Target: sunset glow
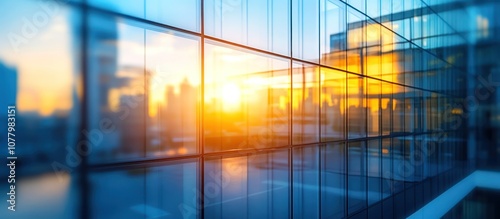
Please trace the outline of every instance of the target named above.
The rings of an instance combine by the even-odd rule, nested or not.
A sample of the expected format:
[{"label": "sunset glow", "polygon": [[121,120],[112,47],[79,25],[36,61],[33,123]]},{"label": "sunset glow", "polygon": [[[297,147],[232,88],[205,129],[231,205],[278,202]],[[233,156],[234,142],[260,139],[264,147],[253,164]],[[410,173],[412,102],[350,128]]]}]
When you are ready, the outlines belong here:
[{"label": "sunset glow", "polygon": [[228,84],[224,84],[221,90],[221,95],[225,110],[237,110],[239,106],[241,103],[241,94],[240,87],[237,85],[233,83],[226,83]]}]

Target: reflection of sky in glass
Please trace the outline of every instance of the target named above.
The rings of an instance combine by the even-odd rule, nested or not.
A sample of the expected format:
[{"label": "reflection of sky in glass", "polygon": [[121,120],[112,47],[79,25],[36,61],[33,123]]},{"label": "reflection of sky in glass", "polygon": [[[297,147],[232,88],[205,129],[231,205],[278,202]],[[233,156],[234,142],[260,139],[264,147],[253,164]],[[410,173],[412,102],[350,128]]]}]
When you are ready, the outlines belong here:
[{"label": "reflection of sky in glass", "polygon": [[[19,111],[33,111],[45,116],[58,112],[68,111],[72,106],[73,93],[69,91],[75,86],[76,80],[74,73],[74,58],[72,54],[74,39],[72,39],[71,27],[69,26],[72,13],[62,8],[59,11],[56,16],[51,17],[45,26],[40,27],[34,26],[31,16],[35,12],[40,11],[40,7],[34,7],[34,5],[24,1],[20,1],[19,3],[12,6],[2,6],[2,15],[6,17],[0,21],[2,28],[1,32],[5,33],[5,39],[0,41],[0,47],[4,48],[0,51],[0,55],[4,60],[17,68],[18,74],[18,85],[17,106]],[[24,24],[24,17],[34,27],[36,32],[33,38],[25,37],[31,35],[23,35],[22,28]],[[15,39],[25,40],[16,47],[11,42],[17,42]],[[7,33],[12,34],[17,34],[15,38],[10,42]],[[54,62],[56,59],[58,64],[49,65],[48,63]]]},{"label": "reflection of sky in glass", "polygon": [[[430,135],[412,135],[438,131],[448,126],[442,115],[448,111],[463,114],[460,109],[444,109],[457,101],[446,93],[463,87],[446,79],[457,71],[454,67],[464,56],[446,47],[461,45],[465,40],[459,35],[440,36],[454,34],[449,16],[438,16],[430,10],[413,10],[423,6],[420,1],[407,1],[259,0],[226,1],[212,0],[147,0],[121,1],[88,0],[86,36],[82,34],[80,4],[60,5],[59,11],[15,52],[8,38],[8,33],[22,34],[25,16],[30,23],[34,14],[44,10],[36,1],[0,2],[0,33],[7,37],[0,40],[0,61],[17,74],[17,106],[21,120],[19,127],[26,137],[21,141],[29,170],[37,173],[50,171],[51,165],[37,166],[55,161],[67,164],[65,146],[75,147],[79,134],[81,98],[85,92],[87,98],[85,118],[89,129],[83,135],[96,142],[90,155],[92,215],[104,217],[180,217],[179,203],[191,202],[193,198],[207,201],[205,215],[216,217],[223,215],[240,216],[244,212],[251,217],[300,217],[345,217],[375,203],[410,184],[447,170],[456,157],[445,160],[435,154],[411,176],[384,174],[411,160],[414,152]],[[45,192],[54,192],[53,202],[64,206],[64,199],[74,194],[74,177],[64,176],[61,187],[50,186],[50,177],[33,179],[32,183],[44,190],[34,194],[37,198],[46,197]],[[495,32],[488,29],[498,24],[490,12],[474,14],[477,40],[488,40]],[[213,191],[214,197],[201,197],[196,189],[208,183],[221,183],[216,179],[208,178],[215,170],[217,174],[231,174],[231,180],[226,187]],[[172,158],[183,160],[184,156],[200,158],[197,162],[167,164],[157,167],[137,167],[135,162],[143,163]],[[94,171],[95,166],[105,165],[114,166],[122,162],[130,164],[133,168]],[[99,137],[101,121],[112,121],[116,129]],[[440,149],[453,157],[455,143],[446,139]],[[241,149],[263,149],[258,154],[225,154]],[[87,57],[82,58],[81,43],[85,36]],[[109,203],[110,193],[116,193],[119,201]],[[86,60],[86,72],[82,72],[81,60]],[[87,88],[80,87],[84,76],[88,83]],[[34,206],[47,206],[36,202]]]},{"label": "reflection of sky in glass", "polygon": [[[214,46],[207,44],[205,50],[206,57],[205,61],[206,71],[205,84],[207,88],[205,94],[206,101],[215,98],[221,98],[225,101],[233,104],[237,104],[232,98],[225,98],[225,92],[230,91],[239,92],[250,100],[256,97],[253,94],[264,87],[270,87],[278,89],[288,89],[290,78],[286,75],[278,75],[268,78],[264,75],[273,71],[287,71],[288,65],[285,61],[277,60],[273,60],[263,56],[233,49]],[[221,85],[215,83],[223,83]],[[242,90],[242,92],[237,90]]]}]

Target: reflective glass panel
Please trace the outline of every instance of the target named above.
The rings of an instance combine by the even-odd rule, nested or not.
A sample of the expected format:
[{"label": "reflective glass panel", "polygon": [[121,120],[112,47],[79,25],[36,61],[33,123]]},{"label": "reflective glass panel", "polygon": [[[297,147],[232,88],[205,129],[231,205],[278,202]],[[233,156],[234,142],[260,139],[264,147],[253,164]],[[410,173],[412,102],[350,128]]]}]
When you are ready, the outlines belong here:
[{"label": "reflective glass panel", "polygon": [[[88,60],[88,81],[89,86],[88,95],[88,126],[92,129],[87,133],[89,140],[94,141],[97,146],[90,156],[91,162],[98,162],[138,158],[145,156],[145,129],[140,127],[145,127],[145,79],[144,75],[145,65],[144,61],[145,55],[144,47],[145,37],[145,28],[139,24],[128,21],[118,21],[114,18],[92,13],[88,20],[91,27],[89,31],[89,45],[91,56]],[[133,129],[128,127],[138,127]]]},{"label": "reflective glass panel", "polygon": [[201,79],[199,39],[172,31],[158,29],[156,30],[146,30],[145,54],[147,89],[148,98],[146,106],[147,108],[146,132],[147,138],[146,150],[148,155],[153,156],[175,156],[193,154],[197,152],[198,116],[200,101],[200,77]]},{"label": "reflective glass panel", "polygon": [[198,200],[200,194],[194,193],[197,189],[198,182],[197,175],[197,162],[192,160],[186,160],[182,162],[161,163],[164,165],[158,166],[136,167],[91,173],[89,177],[91,191],[90,192],[90,207],[91,211],[90,214],[92,218],[144,218],[142,217],[152,218],[173,217],[178,218],[187,217],[196,218],[198,214],[196,203],[192,200]]},{"label": "reflective glass panel", "polygon": [[[90,21],[93,27],[90,31],[91,39],[91,52],[96,55],[89,58],[89,81],[100,86],[93,86],[89,93],[89,125],[92,129],[85,134],[98,146],[92,155],[90,160],[100,162],[108,162],[113,160],[136,159],[148,156],[163,157],[192,154],[197,152],[197,133],[200,84],[199,47],[199,42],[197,38],[171,31],[140,24],[126,20],[118,21],[111,18],[95,14],[90,17]],[[106,28],[100,26],[106,24]]]},{"label": "reflective glass panel", "polygon": [[351,72],[363,74],[363,68],[364,50],[365,45],[366,47],[365,34],[365,16],[354,10],[348,7],[347,20],[348,21],[347,28],[347,70]]},{"label": "reflective glass panel", "polygon": [[365,30],[366,47],[365,49],[366,53],[363,60],[363,70],[364,74],[370,76],[379,78],[381,77],[382,67],[381,63],[382,59],[381,48],[381,36],[380,25],[372,21],[368,21]]},{"label": "reflective glass panel", "polygon": [[319,68],[314,66],[298,63],[294,63],[292,71],[292,144],[299,144],[319,142],[319,133],[320,125],[319,120],[320,96],[319,77],[320,75]]},{"label": "reflective glass panel", "polygon": [[366,137],[367,119],[367,108],[365,96],[366,92],[365,91],[365,78],[357,75],[348,74],[347,84],[347,97],[348,127],[348,137],[349,139]]},{"label": "reflective glass panel", "polygon": [[382,81],[381,84],[382,84],[381,91],[381,99],[380,103],[381,111],[381,127],[382,135],[388,135],[391,133],[392,129],[392,98],[393,94],[392,93],[392,89],[393,85],[389,83]]},{"label": "reflective glass panel", "polygon": [[289,61],[287,60],[236,48],[228,45],[207,41],[205,45],[205,104],[204,113],[205,151],[212,151],[249,148],[261,148],[287,145],[289,136],[290,87],[291,87],[289,68]]},{"label": "reflective glass panel", "polygon": [[[82,86],[81,59],[81,11],[76,8],[65,7],[56,2],[19,0],[19,1],[0,1],[0,34],[2,38],[0,42],[0,128],[3,132],[0,136],[1,153],[3,161],[0,185],[4,198],[0,214],[2,218],[78,218],[79,206],[81,205],[78,168],[81,164],[81,156],[94,148],[88,141],[80,141],[81,129]],[[57,13],[51,13],[46,8],[57,9]],[[68,159],[69,155],[77,159]]]},{"label": "reflective glass panel", "polygon": [[233,42],[253,47],[286,55],[290,54],[290,11],[289,0],[277,0],[273,1],[261,0],[219,1],[221,0],[206,0],[204,3],[205,34]]},{"label": "reflective glass panel", "polygon": [[346,156],[345,143],[330,143],[321,147],[321,155],[320,159],[321,177],[321,218],[340,218],[345,216],[345,199],[346,195],[345,176],[345,158]]},{"label": "reflective glass panel", "polygon": [[392,146],[391,144],[392,150],[391,149],[392,155],[392,165],[393,169],[392,176],[393,182],[392,186],[392,190],[393,194],[402,191],[404,188],[404,182],[406,174],[405,157],[405,140],[406,136],[400,136],[402,137],[398,137],[392,138]]},{"label": "reflective glass panel", "polygon": [[382,198],[385,198],[389,196],[393,193],[394,188],[393,187],[393,177],[394,173],[392,160],[393,156],[393,149],[392,145],[391,138],[383,138],[381,141],[381,160],[382,160],[381,164],[382,182],[381,181],[382,187]]},{"label": "reflective glass panel", "polygon": [[359,142],[352,142],[348,143],[347,158],[347,186],[347,198],[348,214],[352,214],[366,207],[367,205],[367,193],[366,172],[367,174],[366,146],[364,141]]},{"label": "reflective glass panel", "polygon": [[288,150],[281,150],[272,152],[255,154],[249,154],[248,156],[230,157],[210,157],[205,159],[205,181],[203,184],[205,193],[204,196],[205,216],[208,218],[289,218],[289,200],[289,168]]},{"label": "reflective glass panel", "polygon": [[345,139],[346,127],[345,121],[346,115],[346,73],[344,72],[325,68],[321,68],[321,141],[328,141]]},{"label": "reflective glass panel", "polygon": [[366,79],[367,83],[366,87],[367,109],[367,132],[368,136],[377,136],[381,134],[381,126],[382,128],[381,120],[382,114],[381,101],[382,103],[381,94],[382,89],[381,85],[382,83],[380,81],[372,79]]},{"label": "reflective glass panel", "polygon": [[199,17],[200,5],[200,0],[184,0],[180,1],[172,0],[130,0],[126,1],[112,0],[89,0],[88,4],[95,7],[130,16],[147,19],[155,22],[193,31],[199,31],[200,15]]},{"label": "reflective glass panel", "polygon": [[319,214],[320,180],[319,158],[320,152],[318,145],[310,146],[295,148],[293,150],[293,165],[294,169],[293,174],[293,212],[294,218],[319,218]]},{"label": "reflective glass panel", "polygon": [[407,133],[416,131],[415,130],[415,110],[415,90],[412,88],[405,87],[405,104],[404,108],[405,112],[404,111],[405,115],[404,121],[405,119],[404,126],[405,124],[404,131]]},{"label": "reflective glass panel", "polygon": [[319,48],[319,43],[320,39],[319,34],[319,30],[320,26],[319,22],[319,4],[325,0],[292,0],[292,28],[292,52],[292,56],[301,59],[315,62],[319,62],[319,57],[320,53]]},{"label": "reflective glass panel", "polygon": [[379,201],[382,199],[382,178],[381,180],[382,174],[382,164],[383,160],[381,144],[379,139],[375,139],[377,140],[372,140],[368,141],[367,154],[367,167],[368,205],[370,205]]},{"label": "reflective glass panel", "polygon": [[200,27],[200,0],[181,0],[183,1],[175,0],[146,0],[146,19],[156,22],[193,31],[199,31]]},{"label": "reflective glass panel", "polygon": [[395,133],[399,133],[404,132],[405,112],[405,89],[403,86],[399,85],[393,85],[393,89],[392,116],[392,132]]},{"label": "reflective glass panel", "polygon": [[144,12],[145,0],[132,0],[124,2],[119,0],[88,0],[88,4],[92,6],[119,13],[135,17],[144,18]]},{"label": "reflective glass panel", "polygon": [[320,19],[320,42],[321,64],[345,70],[347,61],[346,51],[347,47],[347,29],[346,25],[347,21],[345,4],[338,1],[322,0],[321,2]]}]

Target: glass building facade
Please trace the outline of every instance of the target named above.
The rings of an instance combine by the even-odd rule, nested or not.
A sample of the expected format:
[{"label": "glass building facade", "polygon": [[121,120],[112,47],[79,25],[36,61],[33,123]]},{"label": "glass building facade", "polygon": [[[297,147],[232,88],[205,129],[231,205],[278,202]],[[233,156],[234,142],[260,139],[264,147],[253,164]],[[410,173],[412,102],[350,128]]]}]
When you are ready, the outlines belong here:
[{"label": "glass building facade", "polygon": [[[481,114],[486,109],[494,109],[498,98],[494,95],[484,103],[475,94],[474,85],[482,82],[477,77],[485,68],[496,74],[488,82],[495,81],[500,68],[494,59],[500,41],[498,16],[487,8],[500,8],[496,1],[418,0],[139,0],[128,1],[107,0],[24,0],[0,3],[2,41],[0,47],[1,118],[7,118],[7,106],[16,105],[17,212],[8,211],[5,201],[0,212],[8,218],[375,218],[406,218],[488,161],[489,167],[495,167],[500,161],[488,159],[488,154],[500,154],[500,149],[481,144],[498,145],[495,140],[497,111]],[[2,179],[0,191],[7,193],[9,185]],[[478,93],[491,91],[484,85]],[[0,140],[7,145],[7,137],[1,135]],[[0,175],[7,179],[8,171],[2,171]],[[8,157],[7,148],[0,153]],[[7,122],[1,125],[7,131]]]}]

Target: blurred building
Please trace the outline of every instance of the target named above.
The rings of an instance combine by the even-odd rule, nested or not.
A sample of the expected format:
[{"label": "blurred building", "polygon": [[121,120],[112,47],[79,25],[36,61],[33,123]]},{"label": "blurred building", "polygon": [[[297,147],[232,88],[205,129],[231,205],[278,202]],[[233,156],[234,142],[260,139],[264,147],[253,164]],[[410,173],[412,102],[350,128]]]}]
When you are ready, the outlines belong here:
[{"label": "blurred building", "polygon": [[[17,106],[16,128],[19,158],[18,207],[17,212],[8,212],[6,202],[1,214],[9,218],[418,218],[469,218],[484,210],[486,219],[498,217],[494,201],[500,187],[493,182],[499,178],[500,146],[498,137],[500,126],[499,96],[497,88],[500,84],[500,19],[495,11],[500,8],[500,2],[491,0],[272,0],[209,0],[121,1],[109,0],[55,1],[22,0],[0,3],[0,32],[7,37],[0,44],[0,63],[0,115],[5,122],[7,104]],[[9,185],[2,181],[0,191],[7,191]]]}]

